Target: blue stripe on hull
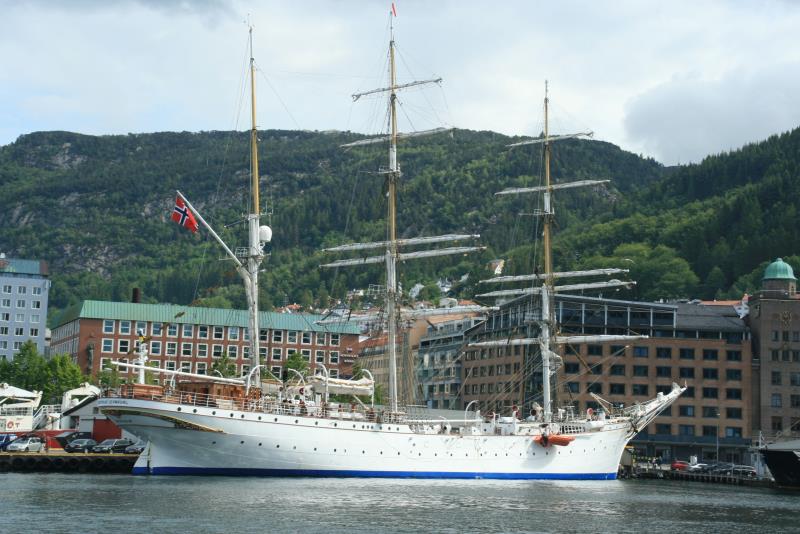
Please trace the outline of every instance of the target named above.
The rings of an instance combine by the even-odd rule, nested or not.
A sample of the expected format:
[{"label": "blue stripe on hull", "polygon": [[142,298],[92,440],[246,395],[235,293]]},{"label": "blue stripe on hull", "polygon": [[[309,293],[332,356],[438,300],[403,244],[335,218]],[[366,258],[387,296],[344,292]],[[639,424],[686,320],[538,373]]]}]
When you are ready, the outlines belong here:
[{"label": "blue stripe on hull", "polygon": [[617,472],[609,473],[490,473],[468,472],[450,472],[384,471],[328,470],[277,469],[231,468],[156,467],[149,472],[146,467],[133,469],[133,475],[199,475],[210,476],[214,475],[231,476],[303,477],[353,477],[376,478],[413,478],[436,479],[547,479],[570,480],[614,480],[617,476]]}]

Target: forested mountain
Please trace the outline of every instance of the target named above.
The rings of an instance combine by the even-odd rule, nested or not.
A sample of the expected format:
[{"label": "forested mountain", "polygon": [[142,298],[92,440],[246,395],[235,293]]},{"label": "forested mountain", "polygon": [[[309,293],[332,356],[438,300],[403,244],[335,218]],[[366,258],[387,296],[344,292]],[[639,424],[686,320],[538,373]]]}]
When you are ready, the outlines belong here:
[{"label": "forested mountain", "polygon": [[[195,236],[168,220],[178,188],[230,242],[244,244],[249,135],[235,132],[163,133],[96,137],[63,132],[39,132],[20,137],[15,143],[0,148],[0,250],[11,256],[44,259],[50,263],[53,282],[51,301],[54,311],[84,298],[126,300],[132,287],[141,287],[147,301],[241,306],[244,298],[237,276],[218,248],[202,230]],[[799,251],[796,225],[800,134],[794,131],[728,154],[710,157],[700,164],[670,169],[604,142],[570,140],[555,145],[553,180],[612,179],[610,187],[562,193],[557,198],[556,260],[560,267],[614,263],[629,268],[640,283],[632,296],[643,298],[705,297],[741,293],[754,278],[753,271],[770,258]],[[288,301],[323,304],[353,288],[381,282],[380,268],[331,272],[316,267],[330,258],[318,252],[325,245],[384,238],[385,201],[383,175],[377,172],[386,162],[386,147],[338,148],[360,136],[346,132],[265,131],[260,134],[261,190],[275,235],[262,279],[262,304],[268,307]],[[532,243],[537,232],[533,198],[493,196],[500,188],[540,184],[542,172],[541,151],[535,147],[505,148],[514,139],[496,133],[459,130],[402,144],[399,156],[403,175],[399,192],[399,226],[402,237],[464,231],[479,234],[488,249],[483,255],[416,262],[400,267],[403,287],[475,273],[491,258],[507,257],[507,273],[525,272],[533,268]]]}]

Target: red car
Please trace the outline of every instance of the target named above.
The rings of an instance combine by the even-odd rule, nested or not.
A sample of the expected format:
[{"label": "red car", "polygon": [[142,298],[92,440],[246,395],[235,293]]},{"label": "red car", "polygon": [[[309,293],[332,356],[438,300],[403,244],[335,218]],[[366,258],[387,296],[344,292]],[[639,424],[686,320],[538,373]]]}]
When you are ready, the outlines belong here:
[{"label": "red car", "polygon": [[680,471],[687,470],[689,466],[689,463],[685,461],[678,460],[674,460],[671,464],[671,470]]}]

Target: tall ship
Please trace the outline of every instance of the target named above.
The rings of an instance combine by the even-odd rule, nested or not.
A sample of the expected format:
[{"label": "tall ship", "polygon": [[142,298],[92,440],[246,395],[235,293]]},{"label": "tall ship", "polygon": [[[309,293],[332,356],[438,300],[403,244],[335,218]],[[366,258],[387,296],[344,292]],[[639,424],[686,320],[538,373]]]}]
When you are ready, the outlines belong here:
[{"label": "tall ship", "polygon": [[800,489],[800,439],[779,441],[763,445],[759,450],[777,485],[781,487]]},{"label": "tall ship", "polygon": [[[320,374],[281,385],[263,374],[259,363],[258,274],[272,230],[260,223],[254,71],[251,28],[250,64],[252,108],[251,151],[251,180],[252,208],[248,218],[249,240],[246,254],[234,254],[180,192],[178,207],[193,215],[221,244],[244,281],[250,316],[249,335],[252,372],[243,378],[219,378],[176,371],[156,370],[168,377],[158,385],[146,385],[148,338],[140,336],[137,361],[116,365],[139,372],[139,384],[129,384],[99,400],[98,408],[118,425],[150,443],[133,468],[135,474],[166,475],[214,475],[532,479],[615,479],[624,447],[632,437],[679,397],[684,389],[674,384],[671,392],[622,409],[597,398],[603,407],[595,413],[578,414],[554,407],[549,388],[559,359],[557,351],[560,344],[590,341],[559,335],[553,308],[554,292],[570,289],[554,283],[561,277],[598,276],[598,271],[561,273],[553,272],[550,250],[551,196],[555,190],[584,184],[551,184],[549,178],[549,143],[561,137],[550,137],[546,127],[543,137],[529,142],[543,144],[548,162],[544,187],[515,192],[544,194],[544,272],[527,278],[538,285],[523,290],[538,304],[538,337],[482,342],[477,347],[501,344],[531,344],[541,355],[544,388],[541,406],[524,419],[516,409],[505,415],[468,410],[446,419],[420,408],[399,405],[397,386],[397,324],[402,318],[397,277],[397,261],[471,252],[481,247],[457,246],[420,250],[413,247],[475,239],[472,234],[403,238],[397,237],[396,192],[400,173],[397,144],[403,136],[397,128],[397,95],[402,89],[440,81],[428,80],[399,84],[396,79],[394,31],[392,27],[389,44],[389,86],[353,96],[383,93],[388,96],[388,136],[352,142],[350,146],[384,142],[388,147],[388,166],[381,171],[387,182],[387,232],[385,241],[335,246],[330,252],[355,252],[360,257],[333,261],[328,267],[384,264],[386,269],[386,324],[389,368],[388,404],[374,405],[375,385],[368,371],[356,380],[330,378],[323,367]],[[592,336],[593,340],[631,339],[624,336]],[[378,255],[363,257],[364,250],[379,250]],[[340,402],[347,395],[351,402]]]}]

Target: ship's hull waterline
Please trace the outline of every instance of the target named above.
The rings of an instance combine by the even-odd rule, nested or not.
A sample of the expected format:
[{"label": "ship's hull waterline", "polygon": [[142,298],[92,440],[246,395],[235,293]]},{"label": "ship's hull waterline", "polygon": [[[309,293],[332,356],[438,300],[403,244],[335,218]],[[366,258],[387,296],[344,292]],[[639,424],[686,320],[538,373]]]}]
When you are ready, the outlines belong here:
[{"label": "ship's hull waterline", "polygon": [[542,446],[534,442],[532,435],[443,434],[415,432],[407,423],[375,423],[362,420],[334,419],[226,410],[206,407],[182,406],[158,401],[114,398],[100,400],[100,408],[119,426],[151,443],[134,468],[134,474],[171,475],[319,476],[338,477],[540,479],[615,479],[622,451],[630,438],[630,425],[625,421],[611,422],[593,431],[573,434],[576,439],[567,446]]}]

